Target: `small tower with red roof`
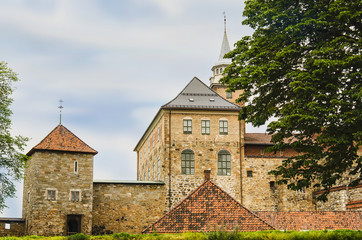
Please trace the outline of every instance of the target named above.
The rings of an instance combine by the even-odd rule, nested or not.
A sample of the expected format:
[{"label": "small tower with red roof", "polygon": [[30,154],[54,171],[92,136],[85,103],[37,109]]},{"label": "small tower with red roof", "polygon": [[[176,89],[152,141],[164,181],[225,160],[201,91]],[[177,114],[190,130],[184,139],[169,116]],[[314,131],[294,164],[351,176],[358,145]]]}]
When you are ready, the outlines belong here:
[{"label": "small tower with red roof", "polygon": [[23,196],[23,216],[26,220],[26,234],[31,235],[65,235],[75,233],[80,233],[90,234],[92,226],[93,177],[93,157],[98,153],[64,126],[60,124],[52,131],[38,144],[26,154],[31,157],[27,162],[27,167],[25,171],[24,189]]}]

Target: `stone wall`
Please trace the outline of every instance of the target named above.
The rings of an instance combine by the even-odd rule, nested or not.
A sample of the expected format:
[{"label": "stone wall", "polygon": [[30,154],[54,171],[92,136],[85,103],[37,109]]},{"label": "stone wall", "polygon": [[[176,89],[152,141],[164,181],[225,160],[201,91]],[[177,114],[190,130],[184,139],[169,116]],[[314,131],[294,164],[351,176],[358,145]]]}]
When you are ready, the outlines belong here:
[{"label": "stone wall", "polygon": [[268,153],[265,149],[269,146],[261,145],[245,145],[245,159],[242,166],[242,176],[243,180],[242,184],[243,192],[243,202],[244,206],[253,211],[308,211],[315,210],[315,206],[313,197],[312,190],[308,189],[304,191],[294,191],[290,190],[284,185],[276,185],[277,178],[273,175],[269,175],[268,172],[275,169],[277,166],[281,165],[282,161],[295,154],[292,150],[287,150],[281,153]]},{"label": "stone wall", "polygon": [[[175,205],[182,200],[202,183],[204,179],[204,170],[211,169],[211,179],[219,186],[234,198],[240,201],[241,197],[240,186],[240,160],[241,154],[240,149],[241,147],[240,142],[243,124],[237,119],[238,112],[216,111],[185,111],[171,111],[171,115],[164,115],[168,117],[167,122],[172,122],[171,126],[165,124],[165,129],[169,130],[166,134],[166,139],[170,139],[170,154],[171,160],[165,163],[166,169],[171,168],[171,179],[165,179],[167,189],[170,190],[170,196],[171,207]],[[195,173],[188,175],[181,173],[181,155],[184,150],[191,150],[194,152],[195,168]],[[231,156],[231,175],[218,175],[218,154],[221,150],[225,150],[229,152]],[[186,134],[183,131],[183,119],[192,119],[192,134]],[[201,130],[201,120],[210,120],[210,134],[206,135],[202,135]],[[228,120],[228,135],[222,135],[219,132],[219,120]]]},{"label": "stone wall", "polygon": [[[93,154],[87,154],[70,153],[50,151],[36,151],[27,162],[27,167],[25,170],[25,175],[23,201],[23,216],[26,220],[26,233],[29,235],[66,235],[68,231],[67,226],[67,215],[76,215],[81,216],[81,232],[87,234],[91,234],[92,220],[92,212],[93,176]],[[71,190],[80,192],[79,201],[71,201]],[[48,190],[56,190],[55,200],[48,200]],[[74,171],[74,161],[78,161],[78,172]]]},{"label": "stone wall", "polygon": [[[352,188],[345,185],[343,186],[337,186],[332,188],[328,196],[328,201],[324,202],[320,201],[317,202],[317,210],[321,210],[324,211],[328,210],[331,211],[354,210],[362,210],[362,206],[359,204],[353,204],[361,202],[362,198],[362,185]],[[315,193],[317,195],[323,192],[324,191],[320,191]]]},{"label": "stone wall", "polygon": [[25,221],[24,219],[10,218],[0,218],[0,237],[9,236],[18,236],[16,237],[24,236],[25,234]]},{"label": "stone wall", "polygon": [[110,183],[94,182],[93,197],[94,201],[93,206],[93,234],[124,232],[133,233],[140,233],[152,223],[160,218],[166,212],[165,197],[166,196],[164,183],[158,182],[132,182],[134,183],[126,182]]}]

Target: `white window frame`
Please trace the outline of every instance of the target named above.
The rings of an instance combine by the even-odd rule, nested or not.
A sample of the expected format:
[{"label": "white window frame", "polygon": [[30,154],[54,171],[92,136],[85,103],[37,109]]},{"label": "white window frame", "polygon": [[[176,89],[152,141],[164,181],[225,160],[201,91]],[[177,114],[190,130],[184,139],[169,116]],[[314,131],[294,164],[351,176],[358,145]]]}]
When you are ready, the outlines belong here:
[{"label": "white window frame", "polygon": [[[81,198],[82,193],[81,195],[81,190],[79,189],[71,189],[69,195],[69,200],[72,202],[80,202],[82,201],[82,196]],[[79,196],[78,194],[78,201],[75,200],[73,201],[72,194],[74,192],[78,192]]]},{"label": "white window frame", "polygon": [[[50,201],[56,201],[57,199],[57,189],[53,188],[47,188],[46,191],[46,199]],[[49,193],[50,191],[54,191],[54,199],[52,199],[48,196],[50,196]]]}]

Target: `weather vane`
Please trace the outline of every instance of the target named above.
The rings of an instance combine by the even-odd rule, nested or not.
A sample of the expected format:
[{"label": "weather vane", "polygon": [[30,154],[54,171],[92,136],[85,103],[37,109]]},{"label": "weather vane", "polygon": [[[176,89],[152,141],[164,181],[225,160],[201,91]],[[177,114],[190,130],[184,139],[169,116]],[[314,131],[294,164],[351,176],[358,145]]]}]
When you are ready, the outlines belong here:
[{"label": "weather vane", "polygon": [[63,106],[62,105],[63,101],[61,98],[59,101],[59,106],[58,106],[60,113],[60,125],[61,123],[62,112]]}]

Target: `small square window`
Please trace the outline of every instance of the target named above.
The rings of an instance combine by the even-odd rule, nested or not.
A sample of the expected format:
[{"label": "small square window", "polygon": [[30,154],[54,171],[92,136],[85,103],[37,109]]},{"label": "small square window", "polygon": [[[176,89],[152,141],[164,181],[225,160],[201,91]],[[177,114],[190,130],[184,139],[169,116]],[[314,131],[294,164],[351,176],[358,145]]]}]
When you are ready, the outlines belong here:
[{"label": "small square window", "polygon": [[247,173],[247,177],[253,177],[253,171],[252,170],[248,170]]},{"label": "small square window", "polygon": [[226,98],[228,99],[232,99],[232,92],[226,92]]},{"label": "small square window", "polygon": [[261,147],[260,151],[260,155],[263,156],[265,152],[263,147],[262,149]]},{"label": "small square window", "polygon": [[183,119],[183,133],[186,134],[191,134],[192,132],[192,120],[185,119],[184,121]]},{"label": "small square window", "polygon": [[80,201],[80,192],[78,191],[71,191],[71,201],[76,202]]},{"label": "small square window", "polygon": [[270,188],[273,189],[275,188],[275,182],[274,181],[270,181],[269,185],[270,183]]},{"label": "small square window", "polygon": [[52,201],[56,200],[56,191],[54,190],[47,190],[47,200],[52,200]]},{"label": "small square window", "polygon": [[10,223],[5,223],[5,229],[8,230],[10,229]]}]

